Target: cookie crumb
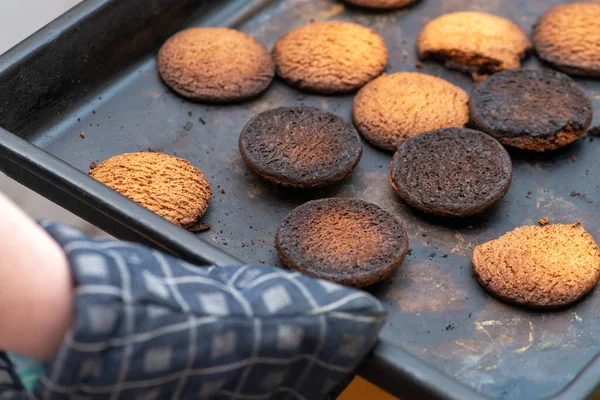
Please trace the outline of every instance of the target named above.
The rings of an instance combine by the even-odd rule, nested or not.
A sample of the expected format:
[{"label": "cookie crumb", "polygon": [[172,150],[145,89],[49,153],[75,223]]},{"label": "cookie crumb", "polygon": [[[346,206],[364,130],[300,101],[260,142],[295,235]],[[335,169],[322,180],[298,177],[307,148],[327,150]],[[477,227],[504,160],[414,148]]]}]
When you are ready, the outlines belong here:
[{"label": "cookie crumb", "polygon": [[258,262],[262,264],[265,264],[265,261],[261,259],[259,259]]},{"label": "cookie crumb", "polygon": [[97,164],[93,161],[91,161],[89,165],[90,170],[91,170],[97,167]]},{"label": "cookie crumb", "polygon": [[187,122],[183,128],[184,130],[189,132],[193,127],[193,124],[190,122],[188,122],[188,124]]},{"label": "cookie crumb", "polygon": [[587,135],[591,137],[591,138],[596,137],[600,137],[600,125],[597,125],[588,130]]},{"label": "cookie crumb", "polygon": [[80,132],[79,136],[83,139],[85,139],[85,134],[82,130],[82,132]]},{"label": "cookie crumb", "polygon": [[225,194],[225,190],[223,189],[221,189],[221,193],[224,194]]},{"label": "cookie crumb", "polygon": [[574,154],[571,158],[572,162],[576,162],[577,160],[576,156]]},{"label": "cookie crumb", "polygon": [[548,224],[550,222],[548,217],[546,216],[545,216],[540,219],[539,219],[538,223],[542,226],[544,226]]},{"label": "cookie crumb", "polygon": [[424,65],[422,62],[418,61],[417,63],[416,61],[415,68],[417,69],[421,69],[425,66]]},{"label": "cookie crumb", "polygon": [[451,324],[448,324],[445,328],[446,331],[450,331],[455,329],[455,325],[454,327],[453,323],[449,323]]}]

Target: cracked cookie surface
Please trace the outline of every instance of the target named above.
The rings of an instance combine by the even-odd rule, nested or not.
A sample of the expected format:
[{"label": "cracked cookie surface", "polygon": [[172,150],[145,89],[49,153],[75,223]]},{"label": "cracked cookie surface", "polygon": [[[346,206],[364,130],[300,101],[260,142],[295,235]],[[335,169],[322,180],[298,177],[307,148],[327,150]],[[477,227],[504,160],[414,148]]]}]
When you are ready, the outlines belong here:
[{"label": "cracked cookie surface", "polygon": [[184,30],[170,37],[160,49],[157,58],[157,68],[164,82],[173,90],[184,97],[197,101],[211,103],[232,103],[252,98],[263,92],[270,85],[275,73],[275,67],[271,55],[266,47],[247,34],[228,28],[197,27]]},{"label": "cracked cookie surface", "polygon": [[345,93],[355,91],[382,73],[388,61],[388,51],[382,38],[371,29],[353,23],[334,21],[310,23],[289,32],[279,39],[273,50],[273,57],[275,61],[278,75],[292,85],[307,91],[326,94]]}]

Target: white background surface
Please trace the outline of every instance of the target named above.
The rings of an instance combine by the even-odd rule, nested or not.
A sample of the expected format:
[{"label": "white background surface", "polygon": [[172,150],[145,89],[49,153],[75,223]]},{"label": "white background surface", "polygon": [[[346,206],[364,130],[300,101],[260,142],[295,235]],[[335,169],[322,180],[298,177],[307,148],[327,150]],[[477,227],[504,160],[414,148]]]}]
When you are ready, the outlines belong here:
[{"label": "white background surface", "polygon": [[[0,0],[0,53],[3,53],[72,7],[80,2],[80,0]],[[96,234],[97,230],[78,218],[10,179],[0,173],[0,190],[10,197],[34,218],[46,218],[71,224],[80,228],[91,234]]]}]

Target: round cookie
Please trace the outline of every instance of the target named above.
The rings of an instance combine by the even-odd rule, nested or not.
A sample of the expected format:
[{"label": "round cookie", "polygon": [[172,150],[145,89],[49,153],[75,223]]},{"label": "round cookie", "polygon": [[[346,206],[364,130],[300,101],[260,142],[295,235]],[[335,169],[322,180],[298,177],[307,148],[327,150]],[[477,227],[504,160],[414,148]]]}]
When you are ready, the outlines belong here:
[{"label": "round cookie", "polygon": [[543,14],[535,24],[533,30],[533,39],[537,53],[541,58],[555,67],[570,74],[591,77],[600,77],[600,30],[598,24],[600,17],[600,3],[584,2],[561,4],[551,8]]},{"label": "round cookie", "polygon": [[256,40],[244,33],[227,28],[197,27],[184,30],[169,38],[159,50],[157,61],[158,70],[165,83],[177,93],[192,100],[211,103],[227,103],[241,101],[257,96],[268,87],[275,74],[275,67],[269,50]]},{"label": "round cookie", "polygon": [[206,212],[212,197],[211,188],[203,173],[185,160],[161,153],[147,152],[139,152],[117,155],[99,164],[88,172],[90,176],[171,222],[192,231],[207,229],[208,225],[198,222]]},{"label": "round cookie", "polygon": [[469,96],[464,90],[442,79],[420,73],[400,72],[379,77],[362,88],[354,99],[352,111],[353,119],[355,125],[363,137],[375,146],[390,151],[395,151],[399,145],[407,139],[432,130],[451,127],[463,127],[469,120],[468,102]]},{"label": "round cookie", "polygon": [[402,8],[414,3],[419,0],[344,0],[348,3],[361,7],[382,10],[397,9]]},{"label": "round cookie", "polygon": [[466,11],[446,14],[434,19],[425,26],[418,39],[418,52],[422,60],[433,59],[443,61],[448,68],[456,69],[470,74],[476,79],[482,78],[497,71],[520,68],[521,60],[532,46],[528,37],[516,24],[504,18],[481,12]]},{"label": "round cookie", "polygon": [[283,186],[301,188],[312,188],[325,186],[336,182],[348,176],[359,162],[362,154],[362,144],[359,136],[354,127],[339,116],[311,107],[300,106],[298,107],[282,107],[266,111],[255,116],[244,126],[239,139],[239,150],[246,164],[258,175],[269,181]]},{"label": "round cookie", "polygon": [[469,104],[472,122],[476,128],[493,136],[503,144],[523,149],[542,152],[559,148],[572,142],[585,133],[591,123],[593,115],[592,103],[582,88],[568,76],[556,71],[515,70],[501,72],[493,75],[474,89]]},{"label": "round cookie", "polygon": [[275,247],[284,265],[291,269],[319,278],[350,286],[363,287],[379,282],[392,274],[402,263],[408,251],[408,238],[404,227],[394,216],[375,205],[359,199],[329,198],[307,202],[293,211],[280,223],[275,240]]},{"label": "round cookie", "polygon": [[426,213],[447,217],[465,217],[480,213],[502,198],[508,190],[512,180],[512,164],[509,154],[495,139],[481,132],[469,129],[449,128],[426,133],[408,140],[400,146],[392,158],[390,181],[397,194],[408,204]]},{"label": "round cookie", "polygon": [[592,236],[578,223],[540,226],[526,226],[518,228],[497,239],[475,247],[472,258],[473,270],[480,284],[493,295],[504,301],[534,308],[555,308],[569,305],[577,301],[594,288],[600,278],[600,252]]},{"label": "round cookie", "polygon": [[388,61],[388,51],[382,38],[372,30],[357,24],[334,21],[307,24],[289,32],[278,40],[273,50],[273,55],[276,65],[277,74],[283,79],[292,85],[304,90],[324,94],[345,93],[354,91],[382,73]]}]

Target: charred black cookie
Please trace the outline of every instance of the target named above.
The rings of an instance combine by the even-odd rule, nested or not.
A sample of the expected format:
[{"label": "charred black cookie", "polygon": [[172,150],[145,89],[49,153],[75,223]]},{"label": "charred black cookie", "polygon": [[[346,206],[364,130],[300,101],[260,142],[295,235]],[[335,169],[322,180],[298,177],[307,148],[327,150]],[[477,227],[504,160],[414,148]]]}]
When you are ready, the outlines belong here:
[{"label": "charred black cookie", "polygon": [[495,139],[479,131],[459,128],[449,128],[428,132],[410,139],[403,143],[395,154],[391,164],[391,184],[398,195],[408,204],[426,213],[448,217],[465,217],[480,213],[503,197],[509,189],[512,176],[512,165],[509,154]]},{"label": "charred black cookie", "polygon": [[376,283],[388,277],[401,265],[408,251],[408,236],[403,226],[393,215],[373,204],[359,199],[329,198],[307,202],[293,211],[281,222],[276,235],[275,246],[283,264],[289,268],[323,279],[350,286],[363,287]]},{"label": "charred black cookie", "polygon": [[472,94],[469,104],[472,121],[476,128],[491,135],[503,144],[523,149],[542,152],[559,148],[571,143],[584,134],[591,123],[593,115],[592,103],[580,86],[567,75],[555,71],[516,70],[502,72],[495,74],[476,87]]},{"label": "charred black cookie", "polygon": [[348,176],[359,162],[362,154],[362,144],[359,136],[354,127],[339,116],[315,108],[302,106],[300,107],[283,107],[269,110],[259,114],[250,120],[243,129],[239,139],[239,150],[246,164],[257,174],[267,180],[283,186],[301,188],[322,187],[336,182]]}]

